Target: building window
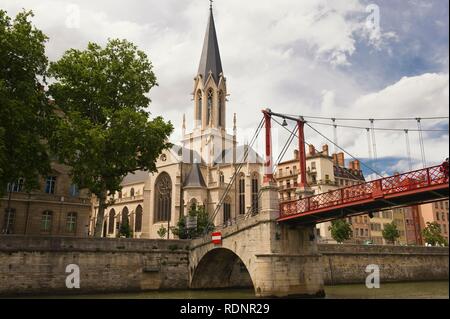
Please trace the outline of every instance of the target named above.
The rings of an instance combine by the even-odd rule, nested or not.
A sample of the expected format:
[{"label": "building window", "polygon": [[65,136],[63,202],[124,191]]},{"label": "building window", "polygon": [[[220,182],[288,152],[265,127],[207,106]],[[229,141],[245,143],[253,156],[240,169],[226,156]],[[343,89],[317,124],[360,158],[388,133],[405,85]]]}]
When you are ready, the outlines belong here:
[{"label": "building window", "polygon": [[45,191],[45,193],[50,194],[54,194],[55,192],[56,181],[56,177],[54,176],[48,176],[46,180]]},{"label": "building window", "polygon": [[118,198],[121,199],[122,199],[123,194],[122,191],[119,191],[118,194]]},{"label": "building window", "polygon": [[219,180],[220,184],[224,184],[225,182],[225,178],[223,172],[220,172],[219,175]]},{"label": "building window", "polygon": [[9,182],[7,186],[7,191],[10,192],[21,192],[23,189],[24,184],[24,180],[23,178],[19,178],[18,180],[11,185]]},{"label": "building window", "polygon": [[52,227],[52,225],[53,213],[50,211],[46,211],[42,213],[41,226],[41,231],[46,232],[50,232]]},{"label": "building window", "polygon": [[251,185],[252,195],[252,213],[256,214],[259,210],[259,179],[257,174],[254,174],[252,177]]},{"label": "building window", "polygon": [[2,234],[13,234],[14,232],[14,225],[16,210],[13,208],[8,209],[7,207],[5,210],[4,219],[3,225]]},{"label": "building window", "polygon": [[228,199],[226,199],[223,205],[223,210],[224,216],[223,220],[224,224],[228,223],[231,219],[231,207],[230,200]]},{"label": "building window", "polygon": [[440,220],[439,213],[440,212],[436,212],[436,217],[438,221]]},{"label": "building window", "polygon": [[73,184],[70,187],[69,191],[70,195],[70,196],[74,197],[78,197],[79,195],[79,190],[77,185]]},{"label": "building window", "polygon": [[316,162],[311,162],[311,170],[316,170]]},{"label": "building window", "polygon": [[67,232],[74,233],[76,232],[77,218],[77,213],[75,212],[71,212],[67,214],[66,228]]},{"label": "building window", "polygon": [[207,104],[207,124],[208,126],[211,122],[212,118],[213,98],[213,92],[211,89],[208,91]]},{"label": "building window", "polygon": [[197,121],[201,122],[202,120],[202,112],[203,104],[202,106],[203,101],[202,92],[199,90],[197,93]]},{"label": "building window", "polygon": [[444,205],[442,201],[440,203],[440,208],[443,209],[444,209]]},{"label": "building window", "polygon": [[223,113],[223,92],[221,91],[219,92],[218,101],[218,124],[219,126],[223,126],[222,111]]},{"label": "building window", "polygon": [[135,225],[135,232],[141,232],[142,230],[142,221],[143,213],[142,206],[140,205],[136,208]]},{"label": "building window", "polygon": [[115,210],[113,209],[111,209],[109,214],[108,227],[108,234],[114,234],[115,218]]},{"label": "building window", "polygon": [[130,197],[134,197],[135,196],[135,192],[134,188],[131,188],[130,191]]},{"label": "building window", "polygon": [[245,176],[243,175],[241,175],[239,181],[239,213],[242,214],[240,215],[245,214]]},{"label": "building window", "polygon": [[158,222],[169,221],[171,217],[171,210],[172,182],[170,176],[166,173],[161,173],[157,179],[155,185],[155,200],[154,223]]}]

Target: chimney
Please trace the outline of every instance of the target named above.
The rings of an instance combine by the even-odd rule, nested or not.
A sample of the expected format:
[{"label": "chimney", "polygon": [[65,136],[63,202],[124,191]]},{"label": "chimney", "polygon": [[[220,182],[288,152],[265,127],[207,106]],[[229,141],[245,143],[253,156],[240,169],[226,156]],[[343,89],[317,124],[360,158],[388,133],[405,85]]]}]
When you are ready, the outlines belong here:
[{"label": "chimney", "polygon": [[310,144],[309,147],[309,154],[312,156],[316,155],[315,154],[315,149],[314,145]]},{"label": "chimney", "polygon": [[333,164],[338,165],[338,156],[335,152],[334,154],[333,152],[332,157]]},{"label": "chimney", "polygon": [[355,167],[354,163],[355,165],[354,161],[350,161],[349,164],[349,169],[354,170],[355,170]]},{"label": "chimney", "polygon": [[299,159],[299,151],[298,150],[294,150],[294,159],[297,160]]},{"label": "chimney", "polygon": [[345,161],[344,154],[345,153],[341,152],[337,154],[337,161],[339,166],[341,167],[345,167]]},{"label": "chimney", "polygon": [[324,146],[323,144],[322,150],[322,154],[326,156],[329,156],[329,147],[326,143]]},{"label": "chimney", "polygon": [[361,169],[360,163],[359,160],[355,160],[354,163],[354,168],[355,170],[360,171]]}]

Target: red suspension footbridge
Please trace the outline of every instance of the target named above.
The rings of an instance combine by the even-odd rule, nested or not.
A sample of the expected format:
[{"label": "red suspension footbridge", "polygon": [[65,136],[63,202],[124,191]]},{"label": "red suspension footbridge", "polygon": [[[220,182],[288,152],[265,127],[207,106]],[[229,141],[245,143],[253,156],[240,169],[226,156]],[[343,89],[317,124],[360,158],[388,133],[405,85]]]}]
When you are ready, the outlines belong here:
[{"label": "red suspension footbridge", "polygon": [[[447,158],[443,163],[427,168],[423,132],[448,132],[448,124],[446,129],[424,129],[421,124],[426,120],[448,120],[448,117],[369,119],[334,118],[297,116],[277,113],[265,108],[262,112],[264,116],[259,125],[249,145],[249,150],[264,128],[265,146],[264,179],[265,184],[274,182],[274,168],[279,164],[296,136],[298,140],[298,161],[299,167],[297,187],[298,199],[292,200],[280,203],[280,213],[279,222],[288,222],[302,224],[315,224],[342,218],[366,214],[372,217],[374,212],[400,207],[410,206],[449,199],[449,163]],[[337,131],[338,127],[353,129],[359,129],[367,131],[370,159],[377,161],[376,140],[376,131],[399,131],[404,132],[406,139],[406,150],[410,171],[383,177],[371,166],[358,159],[360,163],[381,178],[319,194],[313,194],[307,182],[306,157],[305,145],[309,145],[305,139],[305,125],[317,134],[322,136],[335,146],[335,150],[340,149],[356,160],[357,158],[338,145],[337,140]],[[274,122],[290,132],[290,136],[278,157],[277,162],[273,164],[272,143],[272,126]],[[418,132],[422,164],[423,168],[418,170],[412,170],[411,148],[409,139],[411,130]],[[415,121],[418,129],[380,128],[375,126],[375,121]],[[310,124],[327,125],[332,126],[334,130],[334,138],[330,139]],[[337,121],[343,122],[353,120],[366,120],[370,123],[368,127],[349,125],[338,125]],[[235,174],[231,179],[230,185],[232,185],[240,171],[242,165],[237,167]],[[289,129],[286,121],[292,121],[296,124],[294,130]],[[214,218],[221,208],[222,199],[211,217]],[[329,123],[315,121],[324,119],[332,121]],[[250,209],[248,214],[256,214],[254,210]],[[241,162],[246,160],[247,152]],[[226,189],[223,198],[228,193]]]}]

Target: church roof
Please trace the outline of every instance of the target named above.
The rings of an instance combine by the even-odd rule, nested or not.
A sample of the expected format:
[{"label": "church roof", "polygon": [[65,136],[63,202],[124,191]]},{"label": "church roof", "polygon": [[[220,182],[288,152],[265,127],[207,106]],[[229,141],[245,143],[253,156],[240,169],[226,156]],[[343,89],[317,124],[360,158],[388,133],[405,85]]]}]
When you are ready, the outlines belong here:
[{"label": "church roof", "polygon": [[[240,145],[236,147],[236,163],[249,163],[253,164],[258,163],[263,163],[264,161],[262,157],[251,147],[248,145]],[[230,149],[225,150],[215,159],[214,164],[227,163],[233,163],[233,148],[228,148]],[[244,162],[243,160],[247,151],[248,148],[247,158]]]},{"label": "church roof", "polygon": [[139,170],[141,171],[136,171],[127,175],[123,180],[121,184],[124,185],[134,184],[139,183],[143,183],[147,180],[149,176],[149,172],[147,171]]},{"label": "church roof", "polygon": [[200,169],[200,165],[198,163],[194,163],[185,181],[184,186],[185,187],[199,187],[204,188],[207,187]]},{"label": "church roof", "polygon": [[202,75],[204,83],[208,79],[210,71],[216,83],[218,83],[220,76],[223,71],[222,66],[219,49],[212,8],[211,7],[209,20],[205,36],[204,42],[198,73],[198,75]]}]

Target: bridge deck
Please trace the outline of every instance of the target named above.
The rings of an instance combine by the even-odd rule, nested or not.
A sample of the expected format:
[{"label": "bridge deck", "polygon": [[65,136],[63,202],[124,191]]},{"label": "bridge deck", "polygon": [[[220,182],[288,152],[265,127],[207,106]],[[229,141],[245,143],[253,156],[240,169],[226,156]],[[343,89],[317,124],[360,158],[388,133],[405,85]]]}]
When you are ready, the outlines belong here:
[{"label": "bridge deck", "polygon": [[319,223],[344,217],[360,215],[396,207],[408,206],[445,199],[449,197],[449,182],[448,169],[445,164],[402,174],[392,176],[369,182],[324,193],[301,199],[280,204],[280,217],[277,221],[284,222],[289,221],[299,223]]}]

